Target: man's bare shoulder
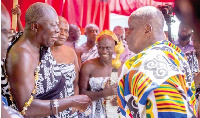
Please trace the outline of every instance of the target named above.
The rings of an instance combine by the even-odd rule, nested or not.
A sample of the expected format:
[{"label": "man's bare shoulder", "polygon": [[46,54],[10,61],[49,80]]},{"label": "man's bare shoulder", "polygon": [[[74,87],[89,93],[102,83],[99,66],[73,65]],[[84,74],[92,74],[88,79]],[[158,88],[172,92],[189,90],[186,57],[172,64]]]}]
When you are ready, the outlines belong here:
[{"label": "man's bare shoulder", "polygon": [[94,69],[99,65],[98,60],[99,57],[96,58],[88,60],[81,65],[88,69],[92,69],[90,70]]},{"label": "man's bare shoulder", "polygon": [[[6,60],[7,60],[7,65],[11,65],[7,67],[20,66],[21,66],[25,64],[28,66],[31,66],[33,64],[36,64],[33,62],[37,62],[36,61],[37,56],[38,58],[39,56],[39,53],[37,54],[33,52],[29,49],[29,47],[20,46],[16,45],[17,46],[13,46],[8,53],[8,56]],[[32,64],[31,65],[30,65],[28,64]],[[39,62],[39,58],[38,59]]]},{"label": "man's bare shoulder", "polygon": [[78,53],[82,53],[88,50],[87,49],[86,46],[87,48],[86,43],[85,43],[80,46],[76,48],[76,52]]},{"label": "man's bare shoulder", "polygon": [[69,47],[65,45],[62,45],[62,49],[64,52],[66,54],[70,56],[75,56],[76,54],[73,48]]}]

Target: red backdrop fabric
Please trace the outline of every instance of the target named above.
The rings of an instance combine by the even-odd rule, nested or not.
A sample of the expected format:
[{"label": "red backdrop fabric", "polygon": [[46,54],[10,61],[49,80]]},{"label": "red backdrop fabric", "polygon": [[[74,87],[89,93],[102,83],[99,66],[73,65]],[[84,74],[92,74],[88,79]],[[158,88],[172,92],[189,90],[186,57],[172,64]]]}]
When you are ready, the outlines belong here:
[{"label": "red backdrop fabric", "polygon": [[[77,25],[81,28],[82,34],[84,33],[84,29],[86,25],[92,23],[98,25],[101,31],[105,29],[109,29],[110,20],[109,15],[110,13],[114,13],[128,16],[135,10],[140,7],[147,6],[155,6],[160,5],[169,4],[173,5],[173,2],[168,2],[171,1],[175,1],[173,0],[18,0],[22,14],[21,16],[21,20],[24,27],[25,21],[25,13],[28,7],[32,4],[36,2],[45,2],[53,6],[57,12],[59,16],[63,16],[64,17],[68,20],[69,24],[73,24]],[[13,0],[2,0],[3,5],[4,4],[11,14],[11,10],[13,2]],[[160,2],[155,2],[158,1]]]},{"label": "red backdrop fabric", "polygon": [[[24,27],[25,21],[25,13],[28,7],[32,4],[36,2],[45,2],[49,4],[54,7],[57,12],[59,16],[62,16],[66,18],[70,24],[74,24],[79,26],[81,28],[82,32],[83,33],[84,33],[84,29],[87,24],[92,23],[97,24],[95,25],[99,26],[100,30],[101,31],[105,29],[109,29],[109,12],[110,14],[109,7],[109,1],[107,0],[66,0],[63,2],[64,0],[18,0],[22,14],[21,16],[21,20]],[[13,0],[2,0],[3,5],[4,4],[11,14],[11,10],[13,2]]]},{"label": "red backdrop fabric", "polygon": [[153,1],[162,2],[174,2],[176,0],[155,0]]},{"label": "red backdrop fabric", "polygon": [[159,5],[163,5],[168,4],[172,5],[175,4],[171,2],[167,2],[172,0],[164,0],[163,1],[163,2],[160,2],[161,1],[163,0],[159,0],[156,1],[159,1],[159,2],[156,2],[155,0],[111,0],[110,3],[110,12],[113,13],[124,15],[128,16],[132,14],[131,13],[137,9],[138,8],[146,6],[152,6],[157,7]]},{"label": "red backdrop fabric", "polygon": [[88,24],[92,23],[97,25],[98,26],[99,26],[101,32],[104,29],[109,29],[109,2],[106,0],[65,0],[64,8],[63,10],[63,14],[62,16],[66,18],[68,20],[69,24],[74,24],[79,26],[80,28],[81,26],[81,30],[84,30],[85,26]]}]

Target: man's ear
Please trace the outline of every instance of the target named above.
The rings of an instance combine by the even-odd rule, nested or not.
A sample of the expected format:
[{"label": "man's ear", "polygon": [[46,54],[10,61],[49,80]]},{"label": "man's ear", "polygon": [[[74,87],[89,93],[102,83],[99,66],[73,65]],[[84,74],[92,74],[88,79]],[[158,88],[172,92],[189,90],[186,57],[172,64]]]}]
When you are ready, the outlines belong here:
[{"label": "man's ear", "polygon": [[73,32],[69,32],[69,35],[73,36],[75,34]]},{"label": "man's ear", "polygon": [[151,34],[152,30],[152,26],[149,24],[147,25],[146,26],[145,35],[149,35],[148,36]]},{"label": "man's ear", "polygon": [[35,32],[36,33],[38,29],[38,23],[32,23],[30,24],[31,26],[31,30]]}]

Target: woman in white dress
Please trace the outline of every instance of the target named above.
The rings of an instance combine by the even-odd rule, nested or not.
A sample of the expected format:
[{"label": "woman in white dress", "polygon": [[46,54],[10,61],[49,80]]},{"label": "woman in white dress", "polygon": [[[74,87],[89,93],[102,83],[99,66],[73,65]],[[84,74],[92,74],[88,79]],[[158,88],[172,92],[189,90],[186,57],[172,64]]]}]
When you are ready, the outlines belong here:
[{"label": "woman in white dress", "polygon": [[[114,52],[115,42],[117,39],[114,33],[110,31],[106,30],[108,31],[104,33],[100,33],[96,40],[98,49],[99,57],[87,61],[81,66],[80,75],[80,79],[79,83],[80,91],[81,94],[84,94],[89,96],[93,102],[92,103],[92,113],[88,116],[87,117],[92,118],[106,118],[106,115],[104,103],[104,98],[108,96],[115,95],[117,94],[117,84],[110,85],[110,81],[109,81],[113,67],[112,66],[112,56]],[[84,114],[83,117],[86,117]]]}]

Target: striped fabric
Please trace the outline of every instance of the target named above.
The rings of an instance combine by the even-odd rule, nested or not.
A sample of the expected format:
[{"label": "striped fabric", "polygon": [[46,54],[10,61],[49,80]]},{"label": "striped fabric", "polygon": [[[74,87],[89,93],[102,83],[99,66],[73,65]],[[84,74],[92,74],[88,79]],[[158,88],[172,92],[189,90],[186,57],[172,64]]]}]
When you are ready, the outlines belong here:
[{"label": "striped fabric", "polygon": [[186,60],[185,61],[185,56],[178,47],[167,41],[161,41],[154,44],[147,48],[143,51],[125,62],[119,81],[118,92],[118,103],[120,110],[122,118],[141,118],[145,117],[150,118],[185,118],[189,118],[196,117],[195,110],[194,106],[196,102],[194,94],[194,86],[190,71],[189,66]]}]

